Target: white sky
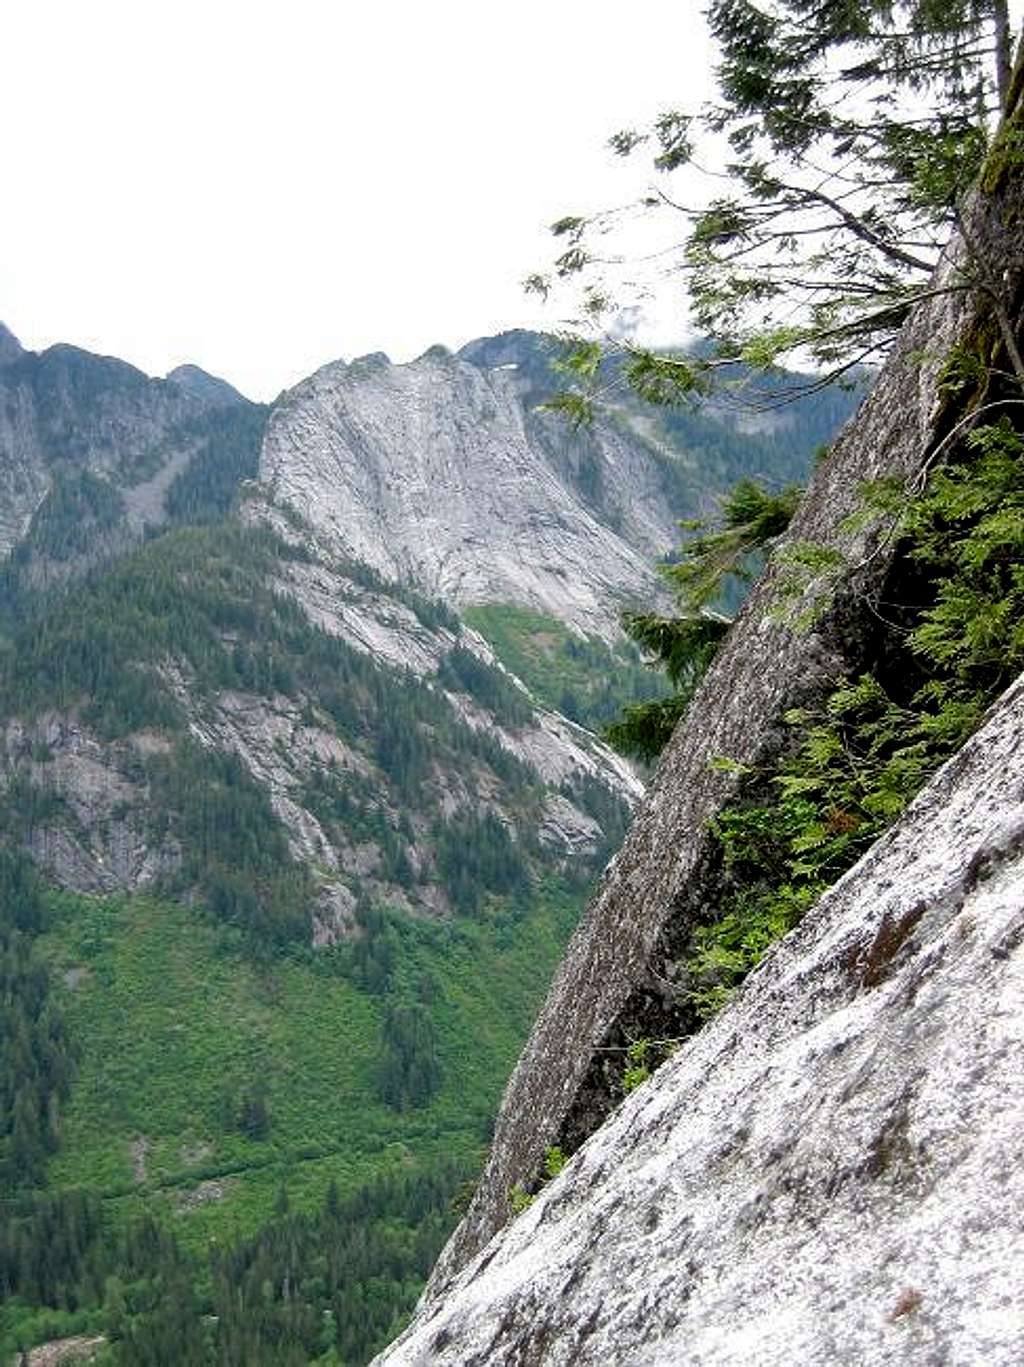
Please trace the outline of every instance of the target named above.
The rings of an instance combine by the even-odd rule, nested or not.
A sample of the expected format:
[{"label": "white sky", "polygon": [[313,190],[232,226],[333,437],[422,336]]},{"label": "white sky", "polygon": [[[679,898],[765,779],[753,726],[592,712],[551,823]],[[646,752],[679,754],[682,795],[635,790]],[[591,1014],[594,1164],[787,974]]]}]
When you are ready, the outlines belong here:
[{"label": "white sky", "polygon": [[553,257],[545,225],[562,214],[627,201],[647,183],[643,162],[621,163],[604,148],[609,133],[710,93],[710,57],[700,0],[642,0],[638,5],[572,0],[435,0],[431,3],[263,0],[6,0],[0,53],[0,110],[5,134],[0,222],[0,316],[29,348],[65,341],[123,358],[156,375],[188,359],[228,379],[253,397],[268,398],[330,359],[379,349],[405,360],[437,341],[453,346],[515,324],[555,326],[559,315],[522,294],[520,280]]}]

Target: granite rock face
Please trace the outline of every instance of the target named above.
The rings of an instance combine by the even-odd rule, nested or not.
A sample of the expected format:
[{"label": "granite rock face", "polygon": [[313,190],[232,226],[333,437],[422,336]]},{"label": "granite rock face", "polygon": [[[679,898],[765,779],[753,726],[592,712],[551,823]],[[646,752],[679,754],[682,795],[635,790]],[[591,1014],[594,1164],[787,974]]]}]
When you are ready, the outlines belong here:
[{"label": "granite rock face", "polygon": [[454,1277],[442,1298],[427,1299],[409,1330],[376,1361],[382,1364],[488,1364],[720,1364],[951,1363],[1001,1367],[1024,1358],[1024,1291],[1018,1271],[1024,1179],[1018,1153],[1024,1106],[1024,680],[994,708],[985,726],[934,779],[901,820],[820,902],[747,981],[734,1002],[635,1091],[529,1206]]},{"label": "granite rock face", "polygon": [[[616,637],[618,612],[627,601],[650,602],[659,592],[650,560],[673,545],[678,532],[657,461],[639,434],[609,423],[575,438],[560,419],[537,410],[513,360],[486,365],[434,348],[414,363],[396,366],[380,355],[326,366],[283,397],[271,415],[262,452],[260,479],[274,501],[297,511],[335,552],[364,561],[388,577],[409,582],[457,606],[505,600],[541,610],[590,633]],[[600,510],[581,488],[581,460],[601,493]]]},{"label": "granite rock face", "polygon": [[[670,989],[677,958],[696,916],[718,896],[709,823],[739,789],[741,770],[715,764],[723,756],[756,770],[770,761],[789,736],[783,719],[789,710],[816,701],[834,679],[858,665],[872,616],[867,606],[885,581],[893,553],[882,526],[848,520],[863,509],[859,489],[879,477],[912,479],[926,459],[939,409],[941,360],[975,315],[962,294],[939,295],[920,308],[854,421],[840,435],[827,462],[817,470],[789,532],[730,632],[667,749],[622,849],[615,857],[569,948],[506,1091],[488,1164],[468,1213],[437,1263],[427,1293],[441,1295],[448,1280],[508,1219],[508,1192],[519,1183],[530,1188],[550,1144],[572,1150],[602,1122],[610,1103],[605,1077],[606,1050],[640,1035],[656,1038],[677,1034]],[[789,557],[807,544],[836,563],[832,570],[802,573]],[[952,279],[958,270],[955,254],[942,267]]]},{"label": "granite rock face", "polygon": [[989,300],[961,287],[979,265],[1014,291],[1006,306],[1020,327],[1019,235],[1011,242],[1005,224],[1018,222],[1024,207],[1024,180],[1007,175],[971,201],[966,238],[953,237],[924,300],[913,310],[868,398],[816,471],[790,528],[729,633],[667,749],[621,850],[614,858],[570,945],[505,1093],[487,1166],[465,1217],[442,1253],[425,1292],[428,1302],[444,1296],[451,1281],[509,1219],[509,1192],[520,1186],[529,1192],[542,1174],[545,1151],[554,1144],[571,1153],[603,1123],[622,1091],[608,1063],[631,1039],[676,1037],[695,1028],[678,985],[693,930],[716,904],[727,884],[711,831],[715,816],[739,793],[744,773],[766,771],[790,742],[789,710],[818,703],[841,677],[863,671],[880,647],[877,602],[900,602],[899,567],[891,522],[869,513],[863,490],[877,480],[895,481],[914,492],[948,436],[962,429],[963,413],[943,382],[945,357],[985,326]]}]

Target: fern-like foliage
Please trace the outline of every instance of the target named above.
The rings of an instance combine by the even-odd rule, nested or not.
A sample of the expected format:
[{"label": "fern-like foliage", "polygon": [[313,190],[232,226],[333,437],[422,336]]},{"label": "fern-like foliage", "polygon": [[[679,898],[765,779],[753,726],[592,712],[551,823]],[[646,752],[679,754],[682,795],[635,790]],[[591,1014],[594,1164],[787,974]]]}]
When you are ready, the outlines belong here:
[{"label": "fern-like foliage", "polygon": [[[919,608],[884,679],[871,673],[841,680],[818,709],[793,711],[787,719],[799,739],[775,772],[755,775],[756,795],[723,811],[715,826],[728,890],[712,921],[695,930],[686,964],[689,998],[698,1015],[708,1016],[720,1008],[773,942],[795,925],[817,898],[894,822],[936,769],[966,741],[997,697],[1024,667],[1024,441],[1007,420],[977,429],[967,440],[963,459],[933,472],[923,493],[899,509],[903,556],[928,573],[928,601]],[[908,700],[901,699],[908,679],[920,680]]]},{"label": "fern-like foliage", "polygon": [[792,485],[777,492],[770,491],[753,479],[745,478],[738,482],[722,500],[719,517],[712,523],[706,520],[690,520],[679,525],[695,534],[684,546],[678,562],[664,568],[663,574],[673,586],[682,605],[690,614],[705,608],[719,599],[730,578],[742,582],[750,580],[758,553],[770,548],[788,527],[803,492],[800,486]]},{"label": "fern-like foliage", "polygon": [[631,705],[602,734],[617,751],[649,763],[658,757],[682,717],[730,624],[730,618],[714,608],[731,583],[744,584],[751,576],[759,558],[787,528],[803,491],[795,485],[773,493],[748,477],[738,482],[723,500],[716,520],[690,520],[679,525],[692,534],[674,563],[662,567],[662,573],[673,588],[681,614],[670,617],[649,613],[626,613],[622,619],[625,631],[642,649],[652,666],[663,668],[675,691],[669,698]]}]

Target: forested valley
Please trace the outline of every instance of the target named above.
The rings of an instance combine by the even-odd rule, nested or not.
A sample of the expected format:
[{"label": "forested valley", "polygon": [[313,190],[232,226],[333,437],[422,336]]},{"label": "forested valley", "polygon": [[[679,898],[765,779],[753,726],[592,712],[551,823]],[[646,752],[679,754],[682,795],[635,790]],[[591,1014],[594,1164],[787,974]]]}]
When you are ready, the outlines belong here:
[{"label": "forested valley", "polygon": [[[825,6],[821,41],[806,38],[807,4],[715,0],[712,28],[725,56],[718,114],[665,116],[650,130],[616,135],[622,156],[648,146],[661,173],[688,165],[699,133],[728,141],[733,194],[692,214],[679,258],[703,340],[682,353],[647,349],[620,338],[506,333],[397,367],[377,356],[327,366],[270,405],[252,404],[212,376],[161,380],[71,347],[5,353],[0,379],[0,1360],[29,1363],[38,1345],[74,1339],[95,1364],[364,1364],[400,1332],[485,1163],[501,1093],[561,955],[607,863],[621,847],[644,786],[762,567],[773,558],[809,479],[929,288],[932,268],[980,173],[994,195],[1018,167],[1018,133],[992,143],[999,102],[1010,96],[1004,4]],[[912,491],[883,478],[864,485],[849,525],[884,521],[900,567],[873,608],[868,669],[837,675],[817,706],[790,710],[774,767],[739,768],[740,795],[710,827],[723,895],[695,926],[680,958],[685,989],[668,1028],[618,1042],[609,1107],[647,1079],[675,1042],[721,1010],[770,947],[867,848],[972,731],[1020,661],[1020,355],[992,262],[977,256],[950,290],[993,300],[983,327],[941,362],[946,425]],[[470,461],[493,461],[511,490],[526,470],[539,502],[464,528],[465,565],[431,564],[402,540],[406,479],[422,452],[387,447],[400,422],[378,421],[402,383],[423,403],[438,463],[457,471],[422,525],[442,527]],[[556,224],[558,280],[579,280],[591,323],[611,305],[589,240],[608,223],[570,215]],[[888,89],[882,132],[829,102],[836,59],[871,50],[856,80]],[[808,543],[786,562],[796,633],[802,599],[847,568]],[[849,202],[806,184],[821,144],[853,166]],[[581,548],[582,589],[559,563],[533,564],[533,538],[554,528]],[[503,1219],[524,1208],[566,1159],[555,1144],[531,1187],[501,1193]],[[934,128],[901,121],[898,98],[937,89],[943,102]],[[962,41],[995,25],[998,80]],[[390,527],[396,544],[351,551],[365,525]],[[608,580],[625,565],[649,597],[638,602]],[[786,181],[764,148],[803,173]]]}]

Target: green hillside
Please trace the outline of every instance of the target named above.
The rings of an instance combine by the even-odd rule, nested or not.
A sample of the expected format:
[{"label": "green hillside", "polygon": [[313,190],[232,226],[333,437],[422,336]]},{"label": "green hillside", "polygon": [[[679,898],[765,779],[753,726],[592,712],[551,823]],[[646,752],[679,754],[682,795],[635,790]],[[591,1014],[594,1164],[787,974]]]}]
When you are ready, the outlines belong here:
[{"label": "green hillside", "polygon": [[[118,1363],[365,1361],[409,1310],[457,1213],[452,1201],[482,1162],[500,1092],[581,906],[586,882],[621,837],[625,812],[613,795],[589,778],[572,797],[601,822],[605,840],[590,858],[557,859],[533,835],[547,792],[535,773],[459,710],[468,706],[514,734],[532,720],[531,704],[506,676],[459,643],[461,627],[453,613],[356,565],[338,566],[351,601],[381,603],[442,652],[433,677],[386,665],[316,627],[276,582],[307,555],[266,531],[226,523],[173,529],[57,591],[8,594],[0,669],[0,705],[12,731],[0,803],[5,1128],[0,1133],[4,1217],[0,1235],[0,1352],[76,1332],[106,1335],[105,1355]],[[48,887],[21,851],[112,849],[109,828],[176,855],[145,895],[85,896]],[[250,765],[280,763],[291,791],[354,862],[333,877],[351,895],[355,920],[339,943],[312,949],[309,921],[327,871],[296,856],[275,802]],[[249,763],[214,743],[226,698],[289,715],[316,745],[304,761],[279,739]],[[68,797],[66,777],[85,743],[87,780],[123,795],[112,806]],[[440,915],[419,899],[445,897]]]},{"label": "green hillside", "polygon": [[[440,925],[384,914],[354,944],[318,954],[301,948],[256,962],[239,935],[200,909],[143,897],[106,899],[47,893],[34,956],[49,970],[49,1014],[60,1017],[78,1055],[70,1097],[60,1109],[59,1148],[47,1163],[47,1191],[98,1197],[96,1234],[75,1257],[53,1235],[54,1215],[43,1247],[32,1246],[48,1194],[10,1184],[0,1263],[7,1297],[0,1321],[4,1353],[55,1332],[117,1332],[119,1362],[189,1362],[191,1328],[200,1327],[211,1361],[225,1359],[227,1327],[213,1334],[201,1317],[216,1312],[218,1257],[272,1234],[282,1219],[312,1221],[327,1201],[350,1203],[346,1229],[362,1249],[332,1281],[310,1271],[326,1250],[313,1228],[304,1228],[310,1283],[303,1292],[318,1329],[313,1337],[289,1322],[289,1297],[256,1287],[260,1313],[268,1320],[258,1362],[307,1361],[331,1348],[322,1331],[325,1310],[346,1353],[324,1361],[360,1362],[385,1340],[397,1314],[407,1311],[455,1215],[451,1199],[479,1165],[501,1088],[579,908],[579,897],[550,882],[531,901],[529,912],[492,901],[476,921]],[[176,1258],[190,1296],[179,1331],[164,1323],[159,1358],[142,1349],[160,1309],[152,1290]],[[392,1074],[411,1060],[419,1071],[429,1060],[438,1075],[437,1091],[419,1104],[395,1098]],[[135,1268],[124,1246],[151,1220],[162,1233],[148,1261]],[[429,1220],[400,1215],[418,1188],[428,1193]],[[112,1320],[109,1278],[136,1286]],[[271,1258],[266,1270],[273,1280],[287,1272]],[[383,974],[371,971],[374,958],[389,965]]]},{"label": "green hillside", "polygon": [[523,681],[539,701],[585,727],[598,731],[615,719],[626,705],[665,696],[669,690],[661,674],[642,663],[639,651],[628,641],[614,649],[598,639],[582,639],[555,618],[514,604],[486,604],[465,609],[463,619],[485,637],[503,664]]}]

